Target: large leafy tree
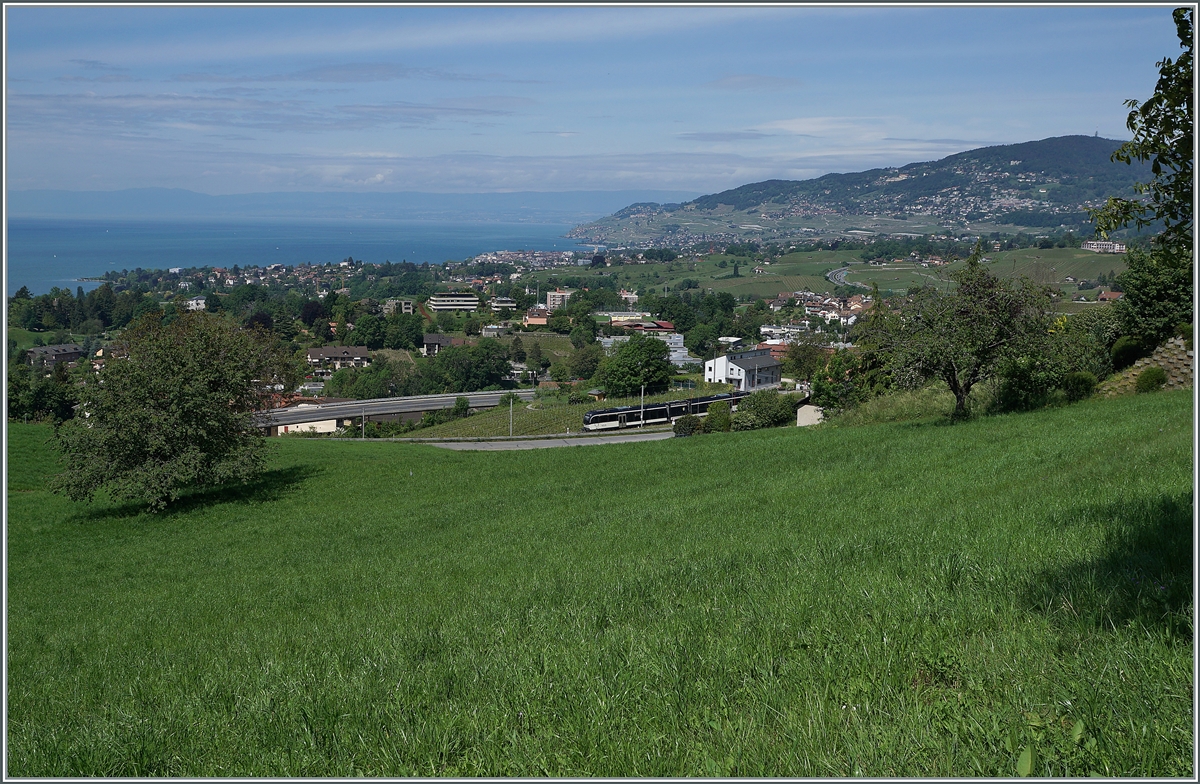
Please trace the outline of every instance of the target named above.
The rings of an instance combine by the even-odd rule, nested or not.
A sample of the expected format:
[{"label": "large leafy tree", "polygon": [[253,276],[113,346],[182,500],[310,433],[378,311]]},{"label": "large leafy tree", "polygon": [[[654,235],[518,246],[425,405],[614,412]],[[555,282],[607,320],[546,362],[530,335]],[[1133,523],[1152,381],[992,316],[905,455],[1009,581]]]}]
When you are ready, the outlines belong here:
[{"label": "large leafy tree", "polygon": [[254,419],[255,412],[269,407],[277,385],[292,389],[302,373],[296,362],[273,346],[259,330],[246,330],[224,317],[188,311],[167,324],[155,313],[140,319],[124,333],[103,369],[80,390],[80,415],[62,425],[56,435],[66,459],[66,471],[55,478],[55,489],[76,500],[88,500],[99,491],[108,491],[114,498],[146,501],[151,509],[162,509],[188,489],[248,481],[263,470],[266,446]]},{"label": "large leafy tree", "polygon": [[929,285],[913,292],[909,303],[897,314],[887,312],[877,303],[865,320],[860,343],[903,385],[919,379],[938,378],[945,382],[955,397],[954,419],[967,416],[967,398],[975,385],[995,376],[1005,361],[1023,354],[1042,351],[1048,330],[1046,291],[1024,279],[1011,286],[980,265],[981,247],[979,243],[964,267],[950,274],[956,288],[948,293]]},{"label": "large leafy tree", "polygon": [[1135,187],[1144,198],[1132,200],[1113,197],[1091,215],[1101,236],[1132,224],[1139,229],[1159,224],[1163,228],[1152,240],[1149,254],[1132,248],[1127,259],[1128,270],[1117,279],[1126,296],[1118,304],[1126,332],[1151,346],[1170,336],[1179,325],[1193,321],[1194,156],[1193,8],[1179,8],[1172,13],[1183,53],[1175,60],[1166,58],[1158,63],[1159,77],[1153,96],[1143,104],[1131,99],[1125,103],[1131,108],[1126,124],[1134,136],[1113,154],[1113,160],[1149,162],[1154,179]]},{"label": "large leafy tree", "polygon": [[643,385],[648,389],[660,389],[666,387],[674,370],[668,359],[670,351],[663,340],[635,334],[618,345],[613,355],[602,360],[597,371],[600,382],[610,397],[622,397],[638,393]]}]

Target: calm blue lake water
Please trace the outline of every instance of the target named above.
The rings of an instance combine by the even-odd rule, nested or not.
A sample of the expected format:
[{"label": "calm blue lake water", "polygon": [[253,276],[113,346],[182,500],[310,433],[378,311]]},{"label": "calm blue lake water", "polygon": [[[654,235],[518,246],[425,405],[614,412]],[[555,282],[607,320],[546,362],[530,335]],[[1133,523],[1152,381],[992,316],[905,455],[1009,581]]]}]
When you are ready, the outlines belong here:
[{"label": "calm blue lake water", "polygon": [[24,285],[34,294],[47,293],[52,287],[93,289],[99,283],[80,283],[78,278],[103,275],[106,271],[179,267],[285,264],[338,262],[348,256],[371,263],[410,261],[414,263],[456,261],[494,250],[573,250],[582,248],[563,236],[572,225],[520,223],[404,222],[215,221],[211,222],[9,219],[6,266],[8,297]]}]

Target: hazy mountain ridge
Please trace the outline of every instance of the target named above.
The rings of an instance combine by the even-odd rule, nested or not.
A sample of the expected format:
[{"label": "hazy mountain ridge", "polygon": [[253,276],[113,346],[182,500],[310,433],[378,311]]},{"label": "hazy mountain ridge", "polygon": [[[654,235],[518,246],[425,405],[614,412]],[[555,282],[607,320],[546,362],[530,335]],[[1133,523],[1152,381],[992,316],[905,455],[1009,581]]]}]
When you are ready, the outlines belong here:
[{"label": "hazy mountain ridge", "polygon": [[943,159],[855,173],[835,173],[804,181],[768,180],[701,197],[679,205],[633,204],[602,220],[574,229],[570,235],[596,242],[645,239],[670,243],[761,235],[765,238],[815,230],[814,218],[836,229],[837,218],[861,217],[905,221],[917,215],[933,219],[935,223],[985,223],[1033,227],[1077,225],[1086,221],[1086,208],[1100,206],[1109,195],[1134,196],[1133,183],[1150,179],[1149,165],[1114,162],[1109,157],[1123,142],[1087,136],[1065,136],[1030,142],[981,148],[951,155]]}]

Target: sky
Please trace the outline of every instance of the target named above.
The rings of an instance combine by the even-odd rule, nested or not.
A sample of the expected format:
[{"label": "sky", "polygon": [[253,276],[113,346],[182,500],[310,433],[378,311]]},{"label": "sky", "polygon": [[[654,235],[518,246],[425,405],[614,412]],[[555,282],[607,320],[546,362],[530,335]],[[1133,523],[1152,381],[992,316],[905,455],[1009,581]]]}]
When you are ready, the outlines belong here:
[{"label": "sky", "polygon": [[661,189],[710,193],[769,178],[796,179],[937,159],[962,150],[1071,134],[1127,139],[1125,99],[1151,96],[1160,59],[1179,55],[1170,6],[867,7],[715,6],[622,7],[312,6],[5,6],[6,185],[8,189],[110,190],[145,187],[183,188],[213,195],[279,191],[373,191],[484,192]]}]

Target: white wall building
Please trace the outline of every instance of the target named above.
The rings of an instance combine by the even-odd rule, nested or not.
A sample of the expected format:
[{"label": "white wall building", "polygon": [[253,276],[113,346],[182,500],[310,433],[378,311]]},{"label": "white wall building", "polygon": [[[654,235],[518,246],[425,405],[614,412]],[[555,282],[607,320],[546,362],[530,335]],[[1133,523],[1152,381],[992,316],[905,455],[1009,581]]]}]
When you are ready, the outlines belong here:
[{"label": "white wall building", "polygon": [[730,383],[739,391],[751,391],[776,387],[780,384],[782,363],[770,356],[770,349],[755,349],[733,352],[705,362],[705,381],[712,383]]},{"label": "white wall building", "polygon": [[461,310],[468,311],[477,310],[480,301],[476,295],[468,293],[443,293],[433,295],[427,300],[426,304],[430,310],[436,312]]}]

